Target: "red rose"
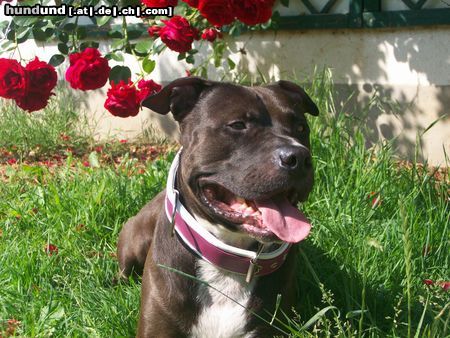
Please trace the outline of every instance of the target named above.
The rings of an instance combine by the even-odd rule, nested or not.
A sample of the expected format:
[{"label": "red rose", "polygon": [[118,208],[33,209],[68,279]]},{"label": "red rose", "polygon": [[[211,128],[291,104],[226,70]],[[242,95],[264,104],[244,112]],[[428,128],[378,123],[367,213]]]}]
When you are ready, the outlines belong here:
[{"label": "red rose", "polygon": [[170,6],[174,7],[177,5],[178,1],[179,0],[141,0],[141,3],[148,7],[161,8]]},{"label": "red rose", "polygon": [[51,65],[45,62],[41,61],[35,56],[35,59],[26,65],[25,69],[28,74],[28,80],[27,91],[37,92],[41,93],[48,94],[53,90],[57,83],[57,74],[55,68]]},{"label": "red rose", "polygon": [[248,25],[255,25],[261,23],[267,22],[271,18],[272,14],[272,8],[274,5],[275,0],[233,0],[233,8],[236,15],[237,19],[244,23]]},{"label": "red rose", "polygon": [[233,22],[235,17],[233,13],[233,9],[231,5],[231,0],[198,0],[198,8],[201,14],[212,24],[216,26],[221,26],[229,24]]},{"label": "red rose", "polygon": [[15,60],[0,58],[0,97],[16,99],[24,95],[26,90],[27,77],[25,69]]},{"label": "red rose", "polygon": [[151,37],[158,36],[159,36],[160,32],[160,31],[162,27],[154,25],[155,26],[150,26],[147,31],[148,31],[148,33]]},{"label": "red rose", "polygon": [[161,20],[165,25],[160,29],[159,34],[162,41],[166,44],[168,48],[177,52],[182,53],[189,51],[192,47],[192,43],[195,38],[197,38],[198,34],[197,30],[190,26],[189,22],[184,18],[180,16],[175,16],[168,20]]},{"label": "red rose", "polygon": [[55,68],[47,63],[39,60],[37,57],[35,59],[27,64],[25,68],[26,78],[26,88],[24,93],[20,97],[16,97],[15,100],[17,105],[24,110],[31,112],[45,108],[51,95],[53,95],[51,92],[57,84],[57,74]]},{"label": "red rose", "polygon": [[46,107],[49,99],[52,94],[51,92],[46,93],[37,91],[30,91],[25,95],[16,99],[16,103],[20,108],[29,112],[40,110]]},{"label": "red rose", "polygon": [[69,56],[70,62],[70,66],[67,70],[65,75],[66,79],[70,84],[72,88],[76,89],[87,90],[102,88],[106,83],[109,75],[110,69],[108,62],[100,53],[96,48],[86,48],[85,50],[79,53],[74,53]]},{"label": "red rose", "polygon": [[181,0],[186,3],[190,6],[194,8],[197,8],[198,6],[199,0]]},{"label": "red rose", "polygon": [[217,31],[216,29],[208,28],[204,30],[201,36],[201,38],[210,42],[211,42],[215,41],[217,37],[221,38],[222,36],[221,32]]},{"label": "red rose", "polygon": [[107,93],[107,98],[105,102],[104,106],[112,115],[122,117],[136,116],[138,114],[140,106],[140,102],[137,90],[133,83],[129,81],[126,83],[123,81],[121,81],[117,84],[111,81],[111,87]]},{"label": "red rose", "polygon": [[161,90],[162,86],[152,80],[145,80],[143,79],[138,82],[139,93],[138,91],[139,102],[143,100],[149,96],[158,92]]}]

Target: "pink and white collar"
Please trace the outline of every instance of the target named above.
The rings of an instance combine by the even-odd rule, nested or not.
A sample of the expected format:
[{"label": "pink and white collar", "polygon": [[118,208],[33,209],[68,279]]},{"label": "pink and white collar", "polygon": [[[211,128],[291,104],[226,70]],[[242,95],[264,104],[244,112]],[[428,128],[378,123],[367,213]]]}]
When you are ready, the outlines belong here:
[{"label": "pink and white collar", "polygon": [[282,266],[288,254],[291,244],[285,242],[272,252],[261,252],[265,248],[262,244],[257,252],[243,249],[229,245],[221,241],[199,224],[193,215],[191,215],[179,200],[179,193],[175,186],[176,182],[176,176],[181,152],[181,148],[172,162],[167,181],[165,205],[166,214],[173,227],[173,231],[178,235],[179,240],[199,257],[208,262],[222,269],[239,274],[246,275],[246,281],[250,282],[254,276],[263,276],[272,273]]}]

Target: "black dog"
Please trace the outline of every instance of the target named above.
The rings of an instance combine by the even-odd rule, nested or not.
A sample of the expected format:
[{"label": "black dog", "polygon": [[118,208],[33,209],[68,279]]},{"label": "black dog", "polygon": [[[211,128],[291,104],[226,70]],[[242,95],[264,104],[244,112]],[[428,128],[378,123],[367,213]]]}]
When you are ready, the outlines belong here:
[{"label": "black dog", "polygon": [[[128,276],[132,271],[143,272],[142,295],[138,337],[265,337],[284,334],[253,314],[270,320],[276,308],[277,295],[281,295],[281,310],[289,314],[296,298],[295,261],[296,252],[291,245],[304,239],[309,234],[310,224],[296,207],[298,202],[306,199],[313,186],[313,170],[310,151],[309,129],[304,113],[318,115],[318,109],[302,88],[286,80],[265,86],[251,87],[209,81],[194,77],[176,79],[158,93],[144,100],[143,105],[160,114],[171,112],[180,126],[182,149],[172,166],[167,189],[157,196],[124,225],[119,238],[118,253],[120,268],[123,275]],[[207,282],[208,286],[168,268],[172,268]]]}]

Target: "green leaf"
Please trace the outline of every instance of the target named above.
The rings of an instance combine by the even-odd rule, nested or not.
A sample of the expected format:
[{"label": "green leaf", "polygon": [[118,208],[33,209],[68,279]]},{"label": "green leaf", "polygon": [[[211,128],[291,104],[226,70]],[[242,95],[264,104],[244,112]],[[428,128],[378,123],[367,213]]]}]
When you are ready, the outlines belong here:
[{"label": "green leaf", "polygon": [[152,40],[146,39],[146,40],[138,42],[135,46],[134,48],[137,53],[146,54],[148,54],[149,53],[152,46],[153,42]]},{"label": "green leaf", "polygon": [[45,41],[47,40],[47,36],[43,30],[39,28],[33,28],[33,38],[37,41]]},{"label": "green leaf", "polygon": [[45,34],[47,39],[51,37],[55,34],[55,29],[53,28],[46,28],[45,30]]},{"label": "green leaf", "polygon": [[280,2],[283,6],[288,7],[289,7],[289,0],[280,0]]},{"label": "green leaf", "polygon": [[69,47],[64,43],[58,43],[57,47],[58,47],[59,52],[64,55],[67,55],[69,51]]},{"label": "green leaf", "polygon": [[72,33],[76,28],[77,27],[75,23],[69,22],[70,23],[66,23],[62,25],[62,28],[65,32]]},{"label": "green leaf", "polygon": [[113,39],[112,43],[111,44],[111,49],[113,50],[120,49],[122,48],[125,41],[126,40],[120,39]]},{"label": "green leaf", "polygon": [[179,53],[178,58],[177,58],[179,61],[185,59],[186,58],[186,54],[184,53]]},{"label": "green leaf", "polygon": [[329,310],[336,310],[338,309],[334,306],[328,306],[324,308],[323,308],[307,321],[301,328],[301,329],[306,330],[316,323],[319,319],[323,317]]},{"label": "green leaf", "polygon": [[61,31],[57,31],[57,33],[56,33],[58,38],[61,42],[66,43],[69,41],[69,35],[65,32]]},{"label": "green leaf", "polygon": [[105,56],[107,59],[111,59],[118,62],[122,62],[124,61],[124,57],[122,53],[117,52],[115,53],[109,53]]},{"label": "green leaf", "polygon": [[80,44],[80,50],[83,50],[89,47],[93,48],[97,48],[99,47],[99,43],[94,41],[85,41]]},{"label": "green leaf", "polygon": [[186,62],[190,64],[194,64],[195,62],[194,56],[192,55],[188,55],[186,58]]},{"label": "green leaf", "polygon": [[19,29],[16,34],[16,40],[18,44],[25,42],[28,38],[28,37],[32,31],[32,30],[31,26],[30,28],[24,28],[26,29],[20,28]]},{"label": "green leaf", "polygon": [[113,81],[114,83],[118,83],[122,80],[126,82],[131,78],[131,70],[126,66],[116,66],[111,69],[109,77],[110,81]]},{"label": "green leaf", "polygon": [[367,310],[352,310],[354,311],[350,311],[345,315],[346,319],[348,319],[356,317],[360,317],[363,313],[367,313],[369,311]]},{"label": "green leaf", "polygon": [[103,26],[108,23],[111,19],[113,17],[109,16],[104,16],[100,17],[97,17],[96,22],[97,26],[99,27]]},{"label": "green leaf", "polygon": [[2,52],[7,52],[15,49],[16,48],[16,44],[12,41],[7,40],[2,44],[0,46],[0,50],[2,50]]},{"label": "green leaf", "polygon": [[123,35],[121,31],[116,28],[117,29],[112,29],[112,30],[108,32],[108,36],[111,38],[116,39],[122,39],[123,37]]},{"label": "green leaf", "polygon": [[99,188],[97,188],[97,191],[94,197],[94,202],[98,205],[101,203],[103,195],[105,190],[106,185],[106,181],[104,178],[101,183]]},{"label": "green leaf", "polygon": [[240,24],[236,23],[230,28],[229,34],[234,37],[241,35],[242,31],[242,26]]},{"label": "green leaf", "polygon": [[15,41],[16,33],[15,29],[12,27],[11,27],[6,36],[8,40],[13,41]]},{"label": "green leaf", "polygon": [[154,69],[156,65],[156,62],[153,60],[149,59],[148,55],[147,58],[146,56],[142,62],[142,65],[143,69],[147,74],[151,73]]},{"label": "green leaf", "polygon": [[227,58],[228,65],[231,71],[232,70],[234,69],[236,65],[234,61],[230,58]]},{"label": "green leaf", "polygon": [[87,36],[87,31],[86,27],[82,26],[78,26],[76,30],[76,32],[77,38],[81,40],[86,38]]},{"label": "green leaf", "polygon": [[14,16],[13,18],[13,22],[18,26],[25,27],[30,27],[37,22],[40,18],[38,17],[19,16]]},{"label": "green leaf", "polygon": [[143,32],[142,30],[134,29],[130,30],[127,30],[128,38],[130,40],[138,39],[142,34]]},{"label": "green leaf", "polygon": [[55,54],[50,58],[49,63],[50,64],[55,67],[56,67],[63,63],[65,59],[65,57],[63,55],[59,54]]},{"label": "green leaf", "polygon": [[272,26],[272,20],[269,20],[265,23],[261,24],[261,28],[265,30],[266,30]]},{"label": "green leaf", "polygon": [[152,54],[160,54],[166,47],[166,46],[160,39],[156,39],[158,40],[155,40],[152,46]]}]

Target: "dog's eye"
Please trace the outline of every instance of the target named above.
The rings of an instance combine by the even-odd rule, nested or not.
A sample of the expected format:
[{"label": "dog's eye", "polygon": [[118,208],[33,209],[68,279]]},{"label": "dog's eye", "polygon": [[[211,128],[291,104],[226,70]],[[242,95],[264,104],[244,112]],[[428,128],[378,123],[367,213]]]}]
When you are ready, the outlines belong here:
[{"label": "dog's eye", "polygon": [[229,127],[236,130],[243,130],[247,128],[245,123],[242,121],[235,121],[228,124],[228,128]]},{"label": "dog's eye", "polygon": [[300,124],[297,129],[298,132],[300,133],[304,133],[306,130],[306,126],[304,124]]}]

